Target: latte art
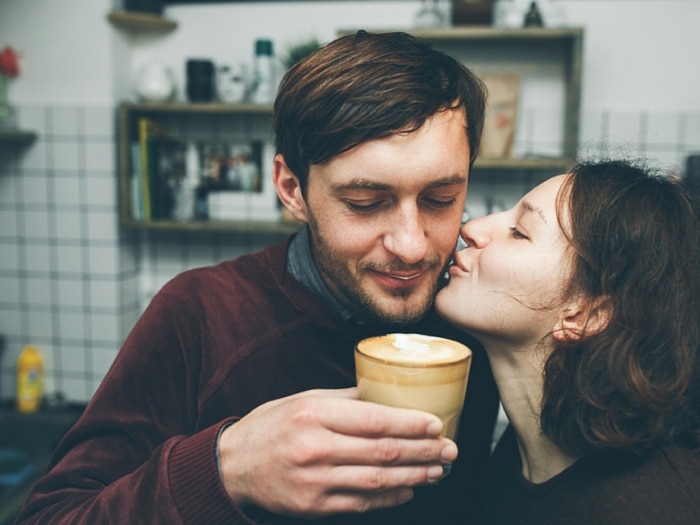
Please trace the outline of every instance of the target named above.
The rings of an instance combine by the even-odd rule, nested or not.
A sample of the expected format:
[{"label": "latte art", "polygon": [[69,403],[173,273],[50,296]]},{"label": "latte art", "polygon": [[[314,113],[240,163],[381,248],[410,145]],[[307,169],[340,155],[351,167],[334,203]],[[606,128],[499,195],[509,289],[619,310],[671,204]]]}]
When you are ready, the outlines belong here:
[{"label": "latte art", "polygon": [[465,346],[455,341],[433,336],[412,333],[408,334],[397,333],[379,336],[363,340],[358,346],[360,351],[369,357],[388,362],[426,364],[434,365],[448,363],[465,359],[471,355],[471,351]]}]

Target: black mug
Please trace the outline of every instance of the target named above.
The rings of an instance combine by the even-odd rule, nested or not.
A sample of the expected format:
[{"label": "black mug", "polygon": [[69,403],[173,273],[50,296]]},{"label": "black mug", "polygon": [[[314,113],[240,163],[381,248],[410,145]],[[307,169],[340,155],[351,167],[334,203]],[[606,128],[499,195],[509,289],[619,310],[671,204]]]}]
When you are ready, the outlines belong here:
[{"label": "black mug", "polygon": [[215,69],[213,61],[205,59],[187,59],[186,64],[187,92],[188,100],[192,102],[209,102],[213,100],[215,95],[215,90],[214,73]]}]

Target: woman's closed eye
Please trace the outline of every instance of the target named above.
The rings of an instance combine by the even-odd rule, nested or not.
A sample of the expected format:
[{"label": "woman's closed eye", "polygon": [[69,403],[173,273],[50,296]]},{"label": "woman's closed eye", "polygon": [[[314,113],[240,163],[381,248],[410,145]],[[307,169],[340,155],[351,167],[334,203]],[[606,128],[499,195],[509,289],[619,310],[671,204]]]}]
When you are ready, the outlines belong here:
[{"label": "woman's closed eye", "polygon": [[521,232],[518,228],[513,226],[514,227],[510,227],[511,234],[514,239],[527,240],[529,239],[526,235]]}]

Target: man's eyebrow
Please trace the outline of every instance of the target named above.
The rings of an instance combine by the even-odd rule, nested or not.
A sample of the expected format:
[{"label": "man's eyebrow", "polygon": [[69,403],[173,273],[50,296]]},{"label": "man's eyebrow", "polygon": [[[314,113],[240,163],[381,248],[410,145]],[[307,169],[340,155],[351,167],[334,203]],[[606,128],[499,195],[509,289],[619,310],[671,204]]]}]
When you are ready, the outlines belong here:
[{"label": "man's eyebrow", "polygon": [[333,189],[337,191],[358,190],[368,189],[371,190],[386,190],[390,189],[390,185],[373,181],[362,179],[358,179],[343,183],[333,184]]},{"label": "man's eyebrow", "polygon": [[[336,191],[361,190],[365,189],[370,190],[378,190],[382,191],[389,190],[393,187],[388,184],[366,179],[356,179],[345,183],[341,183],[333,185],[333,189]],[[427,186],[427,188],[436,188],[445,186],[460,185],[466,183],[466,177],[460,175],[456,175],[437,180]]]},{"label": "man's eyebrow", "polygon": [[436,187],[456,185],[465,184],[468,179],[463,175],[458,174],[440,179],[429,185],[429,187]]},{"label": "man's eyebrow", "polygon": [[540,218],[543,223],[547,225],[547,221],[545,217],[544,213],[542,209],[533,205],[533,204],[528,201],[522,201],[521,206],[527,211],[537,214]]}]

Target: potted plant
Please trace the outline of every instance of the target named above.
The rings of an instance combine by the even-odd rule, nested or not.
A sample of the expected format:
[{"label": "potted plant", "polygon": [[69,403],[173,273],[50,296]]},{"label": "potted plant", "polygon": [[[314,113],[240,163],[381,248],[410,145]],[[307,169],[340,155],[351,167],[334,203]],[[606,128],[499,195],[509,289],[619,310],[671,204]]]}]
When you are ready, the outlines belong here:
[{"label": "potted plant", "polygon": [[306,40],[300,41],[289,45],[284,56],[282,58],[283,63],[289,70],[293,65],[321,47],[321,44],[317,38],[313,37]]}]

